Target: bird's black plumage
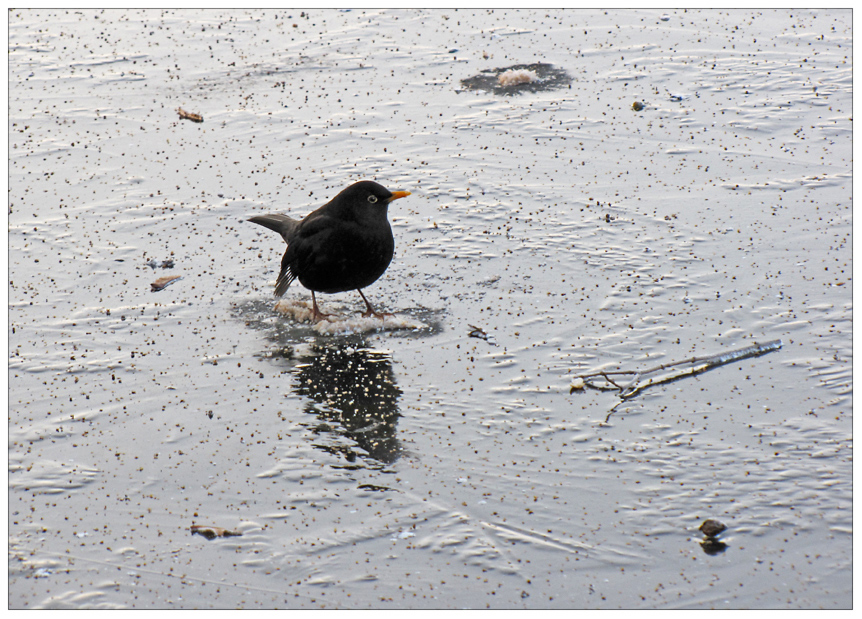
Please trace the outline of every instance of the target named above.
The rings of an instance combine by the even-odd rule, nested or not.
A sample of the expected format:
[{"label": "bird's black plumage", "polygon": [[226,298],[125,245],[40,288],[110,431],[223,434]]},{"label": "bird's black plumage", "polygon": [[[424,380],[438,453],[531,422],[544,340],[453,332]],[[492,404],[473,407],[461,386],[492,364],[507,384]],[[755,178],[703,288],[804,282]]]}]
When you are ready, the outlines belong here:
[{"label": "bird's black plumage", "polygon": [[276,296],[282,296],[293,281],[297,280],[312,292],[315,319],[326,317],[317,307],[314,292],[334,293],[357,289],[367,304],[365,315],[377,315],[361,290],[375,282],[386,270],[394,255],[394,240],[387,216],[389,202],[411,194],[405,191],[391,192],[374,181],[360,181],[345,189],[329,202],[300,220],[281,214],[255,216],[249,220],[279,233],[287,244],[275,290]]}]

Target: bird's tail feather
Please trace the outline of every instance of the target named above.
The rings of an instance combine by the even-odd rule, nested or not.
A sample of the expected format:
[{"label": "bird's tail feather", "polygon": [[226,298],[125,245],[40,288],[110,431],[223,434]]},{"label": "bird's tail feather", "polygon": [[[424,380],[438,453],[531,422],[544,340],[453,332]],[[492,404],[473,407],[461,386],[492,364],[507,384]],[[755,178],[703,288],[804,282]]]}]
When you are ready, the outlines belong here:
[{"label": "bird's tail feather", "polygon": [[289,241],[300,222],[286,215],[280,214],[269,214],[252,217],[249,221],[256,223],[272,230],[280,234],[287,243],[291,242]]}]

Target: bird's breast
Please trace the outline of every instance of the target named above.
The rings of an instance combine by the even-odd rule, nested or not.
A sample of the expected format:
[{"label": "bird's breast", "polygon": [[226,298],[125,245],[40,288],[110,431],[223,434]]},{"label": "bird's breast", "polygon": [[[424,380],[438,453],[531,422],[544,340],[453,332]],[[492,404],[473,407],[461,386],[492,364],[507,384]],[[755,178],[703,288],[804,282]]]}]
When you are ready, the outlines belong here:
[{"label": "bird's breast", "polygon": [[356,225],[345,225],[332,230],[329,234],[297,252],[299,257],[293,270],[304,287],[318,292],[333,293],[364,288],[375,282],[386,270],[394,255],[394,240],[388,222],[384,222],[386,227],[378,225],[370,228]]}]

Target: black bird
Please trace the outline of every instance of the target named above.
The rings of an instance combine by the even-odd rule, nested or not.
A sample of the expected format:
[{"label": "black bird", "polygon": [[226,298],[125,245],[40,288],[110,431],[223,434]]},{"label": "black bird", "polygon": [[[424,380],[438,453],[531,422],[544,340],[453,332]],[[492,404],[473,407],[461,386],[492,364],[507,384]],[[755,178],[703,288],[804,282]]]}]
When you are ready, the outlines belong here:
[{"label": "black bird", "polygon": [[287,244],[274,294],[281,297],[295,279],[311,292],[313,304],[313,320],[317,321],[330,316],[319,311],[314,292],[335,293],[356,289],[368,306],[363,316],[373,315],[382,319],[386,315],[375,312],[361,289],[373,284],[385,271],[394,255],[394,241],[390,225],[387,218],[388,206],[391,201],[410,195],[409,191],[390,191],[374,181],[360,181],[343,190],[329,202],[311,213],[300,221],[283,214],[258,215],[248,220],[279,233]]}]

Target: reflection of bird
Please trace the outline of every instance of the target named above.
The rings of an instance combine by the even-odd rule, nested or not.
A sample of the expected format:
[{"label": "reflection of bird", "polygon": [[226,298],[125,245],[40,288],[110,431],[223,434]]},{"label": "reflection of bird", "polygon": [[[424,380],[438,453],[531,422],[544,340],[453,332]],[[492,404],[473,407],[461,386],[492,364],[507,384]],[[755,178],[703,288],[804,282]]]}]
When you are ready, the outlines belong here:
[{"label": "reflection of bird", "polygon": [[392,260],[394,249],[394,238],[387,218],[388,204],[394,200],[411,194],[407,191],[390,191],[374,181],[360,181],[345,189],[329,202],[311,213],[300,221],[279,213],[252,217],[248,220],[280,233],[287,245],[276,284],[275,295],[281,297],[295,279],[311,291],[313,304],[313,321],[329,317],[319,310],[314,292],[331,293],[358,290],[368,309],[362,316],[385,316],[374,311],[361,289],[374,283],[384,272]]},{"label": "reflection of bird", "polygon": [[[315,447],[345,458],[351,463],[364,458],[370,466],[375,466],[368,459],[387,464],[397,461],[401,451],[396,429],[399,414],[399,400],[402,392],[397,385],[391,357],[388,353],[370,350],[355,340],[348,346],[319,345],[311,347],[315,357],[307,361],[302,358],[296,370],[296,393],[309,399],[305,409],[323,423],[315,423],[313,427],[315,434],[327,434],[330,440],[316,443]],[[346,445],[341,438],[350,439]]]}]

